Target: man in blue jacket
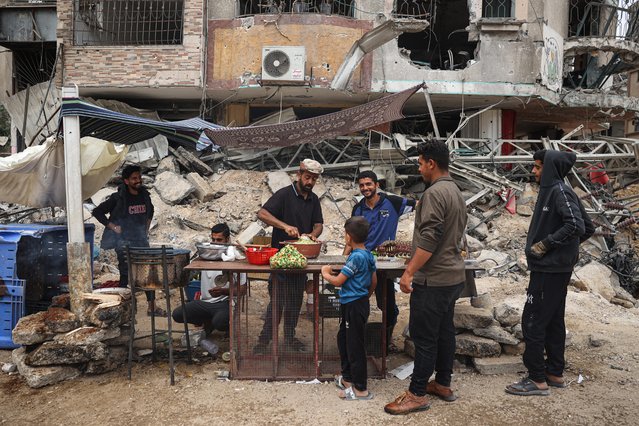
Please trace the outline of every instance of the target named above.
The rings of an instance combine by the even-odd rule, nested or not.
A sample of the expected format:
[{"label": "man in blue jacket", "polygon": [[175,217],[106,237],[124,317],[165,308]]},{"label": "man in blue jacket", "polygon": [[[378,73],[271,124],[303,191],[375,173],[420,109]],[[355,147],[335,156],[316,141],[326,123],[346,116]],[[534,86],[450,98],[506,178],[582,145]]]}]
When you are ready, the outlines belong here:
[{"label": "man in blue jacket", "polygon": [[[377,191],[379,187],[378,176],[372,171],[368,170],[360,173],[357,178],[359,189],[364,197],[354,206],[351,216],[362,216],[368,221],[370,228],[365,244],[367,251],[373,251],[380,245],[386,241],[395,239],[400,216],[414,210],[417,201]],[[392,343],[393,330],[397,322],[399,311],[396,302],[393,280],[389,279],[377,286],[375,292],[377,307],[386,310],[387,332],[387,348],[391,351],[398,350]],[[386,286],[386,303],[383,307],[383,286]],[[349,255],[351,250],[349,246],[346,246],[343,255]]]},{"label": "man in blue jacket", "polygon": [[528,371],[528,377],[506,387],[506,393],[518,395],[549,395],[549,386],[561,388],[566,386],[563,378],[565,342],[565,324],[564,319],[567,287],[579,254],[579,245],[594,233],[594,226],[571,187],[563,182],[576,160],[576,154],[549,150],[541,150],[534,154],[535,163],[533,170],[536,181],[540,183],[540,189],[528,233],[525,251],[529,268],[531,272],[526,301],[522,316],[522,328],[525,345],[523,361]]}]

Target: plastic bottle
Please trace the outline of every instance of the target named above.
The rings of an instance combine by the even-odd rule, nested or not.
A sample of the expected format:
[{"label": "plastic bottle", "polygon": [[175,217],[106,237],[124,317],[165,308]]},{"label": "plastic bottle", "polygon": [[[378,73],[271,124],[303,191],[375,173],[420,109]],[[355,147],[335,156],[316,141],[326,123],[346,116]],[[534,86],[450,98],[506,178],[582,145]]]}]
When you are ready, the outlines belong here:
[{"label": "plastic bottle", "polygon": [[217,343],[207,339],[202,339],[199,344],[200,344],[200,347],[211,355],[214,356],[218,353],[219,349]]}]

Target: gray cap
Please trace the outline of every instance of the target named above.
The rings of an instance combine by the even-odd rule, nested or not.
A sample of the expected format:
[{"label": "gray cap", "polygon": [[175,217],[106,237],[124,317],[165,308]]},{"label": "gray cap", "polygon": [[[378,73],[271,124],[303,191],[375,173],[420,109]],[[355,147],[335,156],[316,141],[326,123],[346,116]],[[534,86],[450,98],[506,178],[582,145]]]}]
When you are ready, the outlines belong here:
[{"label": "gray cap", "polygon": [[320,174],[323,172],[323,168],[321,164],[317,161],[309,158],[303,160],[300,164],[300,170],[305,171],[316,174]]}]

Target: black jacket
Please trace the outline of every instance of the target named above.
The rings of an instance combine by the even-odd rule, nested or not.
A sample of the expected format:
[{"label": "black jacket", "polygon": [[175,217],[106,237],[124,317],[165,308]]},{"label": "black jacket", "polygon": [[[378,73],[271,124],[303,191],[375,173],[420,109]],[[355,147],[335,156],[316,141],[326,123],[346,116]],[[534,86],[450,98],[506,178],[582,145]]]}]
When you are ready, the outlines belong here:
[{"label": "black jacket", "polygon": [[[126,199],[128,192],[125,184],[121,184],[118,188],[118,191],[112,194],[92,211],[92,215],[105,227],[101,242],[101,248],[106,249],[116,248],[117,242],[120,238],[127,239],[127,235],[120,236],[106,226],[109,222],[123,227],[123,234],[126,233],[128,213]],[[154,212],[154,208],[148,192],[145,188],[141,187],[139,193],[143,196],[146,207],[147,222],[152,219]],[[138,234],[142,233],[141,229]]]},{"label": "black jacket", "polygon": [[[564,183],[564,179],[576,161],[576,155],[572,153],[548,150],[544,158],[540,189],[528,233],[525,251],[527,256],[528,266],[531,271],[560,273],[572,271],[578,259],[579,249],[579,244],[589,238],[594,232],[594,227],[582,204],[572,189]],[[543,240],[549,248],[546,254],[540,259],[535,258],[530,255],[531,245]]]}]

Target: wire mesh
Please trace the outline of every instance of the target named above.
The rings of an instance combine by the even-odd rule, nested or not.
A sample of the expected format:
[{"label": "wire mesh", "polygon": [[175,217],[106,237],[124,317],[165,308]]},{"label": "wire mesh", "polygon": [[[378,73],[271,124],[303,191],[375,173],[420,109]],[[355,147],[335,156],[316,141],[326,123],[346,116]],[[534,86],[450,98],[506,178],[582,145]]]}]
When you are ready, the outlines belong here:
[{"label": "wire mesh", "polygon": [[[339,300],[319,279],[312,292],[316,301],[308,312],[304,303],[307,274],[290,274],[285,277],[271,278],[271,283],[254,279],[250,284],[250,295],[242,299],[232,313],[232,329],[231,334],[232,350],[231,377],[237,379],[280,380],[293,380],[318,378],[329,379],[340,372],[340,360],[336,337],[340,325]],[[373,322],[369,326],[367,349],[369,355],[368,377],[381,377],[381,313],[371,315]]]}]

